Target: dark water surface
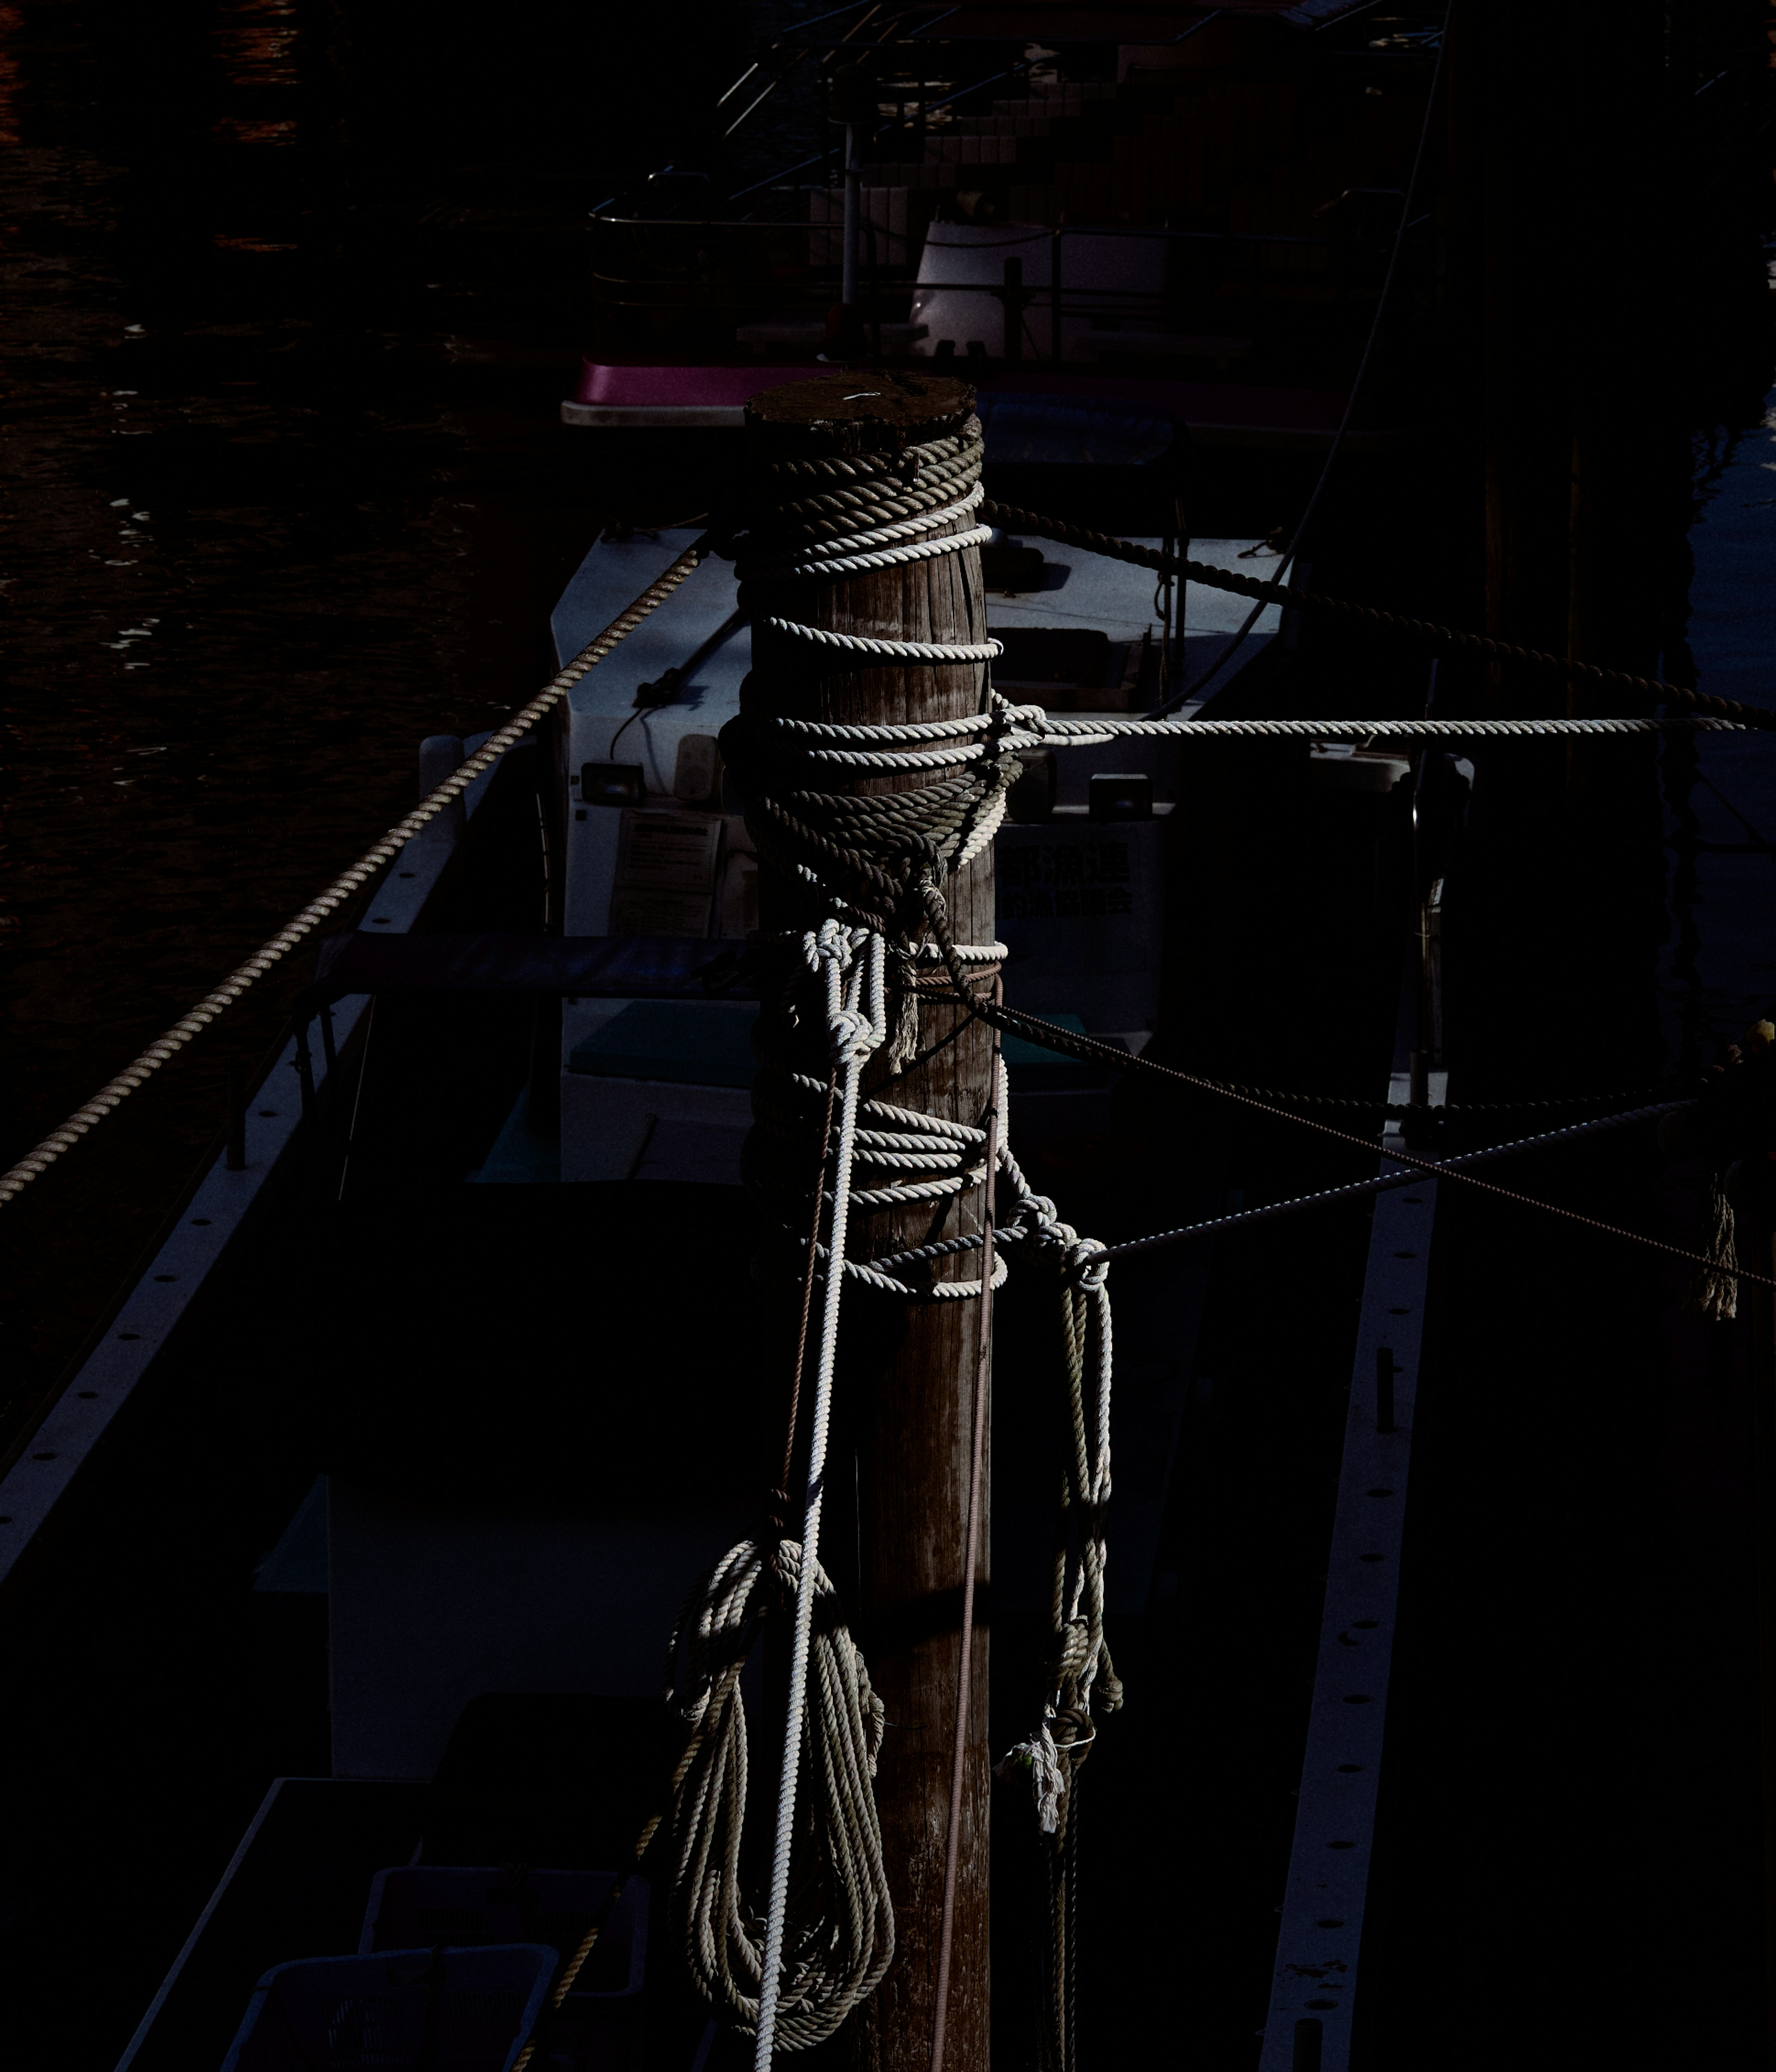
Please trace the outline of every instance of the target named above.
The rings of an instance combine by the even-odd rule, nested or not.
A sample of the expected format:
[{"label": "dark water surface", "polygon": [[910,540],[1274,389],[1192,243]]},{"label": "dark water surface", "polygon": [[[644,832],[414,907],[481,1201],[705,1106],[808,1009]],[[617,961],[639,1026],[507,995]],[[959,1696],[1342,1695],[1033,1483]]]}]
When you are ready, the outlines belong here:
[{"label": "dark water surface", "polygon": [[[746,10],[679,7],[668,39],[643,11],[535,3],[501,11],[496,24],[399,0],[173,0],[151,6],[76,0],[0,6],[0,187],[3,187],[4,540],[8,841],[0,882],[0,1165],[12,1162],[235,964],[411,802],[419,738],[492,726],[545,677],[547,606],[608,514],[666,516],[677,486],[613,462],[557,421],[586,323],[585,216],[627,167],[693,148],[713,80],[737,69]],[[269,983],[0,1218],[1,1335],[12,1392],[40,1385],[76,1345],[220,1128],[229,1066],[258,1061],[271,1042],[292,980]]]}]

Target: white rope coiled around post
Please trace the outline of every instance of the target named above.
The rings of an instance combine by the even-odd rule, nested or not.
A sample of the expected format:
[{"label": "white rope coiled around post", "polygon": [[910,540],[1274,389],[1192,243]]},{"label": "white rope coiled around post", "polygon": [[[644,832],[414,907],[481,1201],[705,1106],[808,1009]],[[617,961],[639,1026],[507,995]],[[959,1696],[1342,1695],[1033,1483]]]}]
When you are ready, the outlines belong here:
[{"label": "white rope coiled around post", "polygon": [[[842,653],[860,656],[874,661],[964,664],[992,661],[1003,652],[1002,644],[994,639],[979,643],[914,641],[855,635],[820,627],[768,615],[759,623],[772,631]],[[972,543],[972,535],[964,533],[931,545],[946,550]]]},{"label": "white rope coiled around post", "polygon": [[[860,466],[828,458],[799,463],[756,494],[757,524],[741,565],[758,634],[751,690],[721,742],[741,788],[762,868],[804,896],[797,925],[815,914],[867,931],[872,957],[894,959],[895,1031],[882,1059],[887,1081],[921,1065],[920,1001],[948,1002],[948,1041],[985,1011],[983,981],[997,1002],[1001,946],[959,946],[950,919],[952,880],[992,842],[1046,714],[995,694],[985,669],[1001,650],[986,627],[974,550],[983,528],[963,529],[972,499],[930,497],[913,520],[898,500],[935,460],[948,482],[979,475],[979,425],[971,418],[955,440]],[[1049,1266],[1059,1294],[1058,1374],[1064,1429],[1058,1561],[1051,1580],[1052,1644],[1039,1725],[1009,1761],[1031,1764],[1052,1887],[1058,1849],[1077,1846],[1072,1782],[1094,1737],[1093,1713],[1116,1709],[1122,1694],[1104,1642],[1105,1511],[1110,1494],[1109,1421],[1112,1343],[1106,1262],[1031,1190],[1006,1142],[980,1125],[1005,1113],[1008,1091],[1001,1061],[978,1119],[941,1123],[878,1098],[863,1104],[846,1076],[841,1175],[816,1174],[809,1198],[798,1194],[781,1157],[759,1158],[753,1176],[761,1193],[802,1208],[799,1232],[784,1216],[783,1235],[800,1248],[804,1324],[817,1283],[832,1319],[846,1278],[899,1301],[980,1300],[982,1342],[1012,1243]],[[760,1050],[769,1072],[754,1092],[756,1124],[786,1141],[822,1143],[830,1132],[837,1073],[816,1079],[809,1061]],[[781,705],[845,713],[870,699],[871,668],[977,664],[979,677],[947,680],[939,719],[850,726],[789,717]],[[906,619],[875,586],[813,595],[797,586],[965,554],[941,586],[915,585],[932,601],[929,619]],[[902,1212],[886,1254],[853,1262],[837,1236],[821,1244],[823,1211],[837,1233],[845,1210]],[[1004,1177],[1018,1198],[1000,1248],[993,1200],[982,1206],[980,1235],[945,1236],[945,1207]],[[788,1866],[783,1834],[793,1811],[792,1749],[787,1749],[771,1924],[775,1926]],[[950,1830],[939,1977],[947,1980],[959,1810]],[[754,2072],[767,2072],[775,1959],[767,1956]],[[786,501],[789,481],[844,483],[844,495]],[[986,1251],[976,1281],[940,1279],[957,1254]],[[959,1808],[968,1720],[959,1706],[952,1802]],[[913,640],[889,635],[952,630],[967,639]],[[944,591],[967,612],[954,620],[937,606]],[[942,2012],[934,2025],[934,2067],[942,2055]],[[905,1212],[937,1204],[932,1220]]]},{"label": "white rope coiled around post", "polygon": [[964,517],[980,504],[985,492],[978,480],[969,493],[958,502],[915,516],[849,533],[839,539],[810,544],[775,556],[750,557],[739,569],[742,580],[771,575],[824,578],[877,570],[937,557],[969,545],[983,545],[992,537],[993,528],[980,524],[961,534],[931,536],[931,528]]},{"label": "white rope coiled around post", "polygon": [[[915,887],[923,870],[955,873],[983,851],[1003,819],[1004,797],[1022,767],[999,743],[1007,724],[994,705],[985,669],[1003,650],[997,639],[912,639],[819,625],[805,585],[962,556],[960,582],[971,587],[970,629],[978,631],[976,550],[991,528],[966,522],[980,504],[981,430],[971,414],[955,432],[887,453],[783,462],[764,471],[750,498],[736,569],[759,635],[784,666],[801,675],[841,674],[872,667],[979,668],[976,712],[886,734],[877,765],[862,771],[853,757],[823,754],[822,728],[807,731],[748,709],[722,730],[722,750],[748,800],[748,825],[763,863],[783,880],[806,887],[811,915],[832,915],[886,934],[897,957],[909,955],[919,931]],[[877,771],[923,779],[915,788],[833,792],[832,778]]]}]

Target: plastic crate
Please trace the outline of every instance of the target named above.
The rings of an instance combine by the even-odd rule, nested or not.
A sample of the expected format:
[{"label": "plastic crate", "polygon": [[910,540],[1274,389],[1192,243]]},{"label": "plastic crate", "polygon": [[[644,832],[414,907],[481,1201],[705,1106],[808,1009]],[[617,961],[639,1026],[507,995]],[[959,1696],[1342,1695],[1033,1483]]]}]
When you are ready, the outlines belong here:
[{"label": "plastic crate", "polygon": [[[360,1943],[361,1955],[384,1948],[446,1942],[462,1947],[524,1939],[547,1945],[564,1962],[577,1950],[615,1883],[613,1873],[419,1865],[385,1868],[372,1883]],[[643,2042],[643,1987],[651,1893],[645,1879],[628,1881],[570,1995],[550,2023],[548,2048],[554,2072],[641,2072]]]},{"label": "plastic crate", "polygon": [[262,1975],[224,2063],[223,2072],[392,2072],[425,2063],[428,2072],[508,2072],[546,1999],[557,1961],[552,1948],[533,1943],[463,1948],[410,1949],[366,1956],[304,1960],[278,1966]]},{"label": "plastic crate", "polygon": [[[358,1954],[446,1942],[462,1947],[519,1942],[549,1945],[564,1963],[577,1950],[615,1882],[615,1874],[606,1872],[417,1865],[384,1868],[372,1881]],[[645,1879],[631,1878],[576,1983],[575,1996],[614,1998],[639,1994],[643,1983],[649,1914],[649,1888]]]}]

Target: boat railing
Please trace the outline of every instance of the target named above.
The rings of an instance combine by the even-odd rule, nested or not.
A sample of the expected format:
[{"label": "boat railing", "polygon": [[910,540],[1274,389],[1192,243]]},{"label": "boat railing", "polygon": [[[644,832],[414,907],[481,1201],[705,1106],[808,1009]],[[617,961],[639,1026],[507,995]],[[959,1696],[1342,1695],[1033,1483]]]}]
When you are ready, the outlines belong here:
[{"label": "boat railing", "polygon": [[[1341,302],[1362,301],[1374,283],[1363,242],[1325,232],[1276,233],[1103,222],[980,227],[1014,232],[1019,250],[1005,256],[997,278],[939,265],[924,225],[883,220],[870,199],[865,191],[857,317],[866,331],[889,328],[900,347],[920,334],[909,312],[913,299],[952,290],[1001,302],[1006,358],[1089,359],[1095,338],[1118,329],[1155,334],[1190,330],[1193,307],[1230,282],[1276,270],[1314,275]],[[594,340],[602,350],[683,343],[693,331],[709,347],[787,345],[797,329],[816,331],[842,294],[841,189],[809,188],[809,216],[796,219],[619,214],[607,208],[593,212]],[[1166,248],[1165,279],[1157,285],[1105,276],[1104,249],[1112,239]],[[830,197],[831,220],[814,215],[814,196]],[[1089,247],[1095,263],[1079,263]]]}]

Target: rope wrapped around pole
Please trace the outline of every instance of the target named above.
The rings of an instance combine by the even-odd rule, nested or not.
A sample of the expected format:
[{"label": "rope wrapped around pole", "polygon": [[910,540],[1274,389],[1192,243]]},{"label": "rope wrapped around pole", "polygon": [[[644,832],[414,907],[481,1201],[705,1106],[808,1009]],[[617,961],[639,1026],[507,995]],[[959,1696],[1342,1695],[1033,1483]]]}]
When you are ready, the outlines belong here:
[{"label": "rope wrapped around pole", "polygon": [[[860,1226],[849,1252],[812,1240],[829,1299],[843,1278],[909,1305],[874,1388],[855,1404],[859,1611],[890,1620],[874,1669],[898,1733],[884,1753],[883,1829],[904,1954],[878,1995],[874,2034],[858,2041],[889,2072],[928,2072],[932,2059],[985,2063],[990,1984],[985,1882],[990,1761],[980,1675],[952,1681],[956,1630],[901,1638],[898,1607],[964,1597],[973,1573],[966,1516],[984,1537],[987,1433],[962,1414],[968,1371],[983,1375],[990,1298],[1005,1262],[989,1252],[978,1278],[946,1277],[989,1215],[980,1198],[997,1166],[1018,1198],[1005,1233],[1054,1270],[1058,1317],[1052,1386],[1097,1426],[1109,1371],[1094,1363],[1104,1284],[1065,1285],[1069,1231],[1030,1189],[991,1123],[1005,1084],[972,1005],[1005,954],[991,935],[990,847],[1023,766],[1012,736],[1028,730],[1022,713],[993,693],[986,670],[997,656],[978,563],[981,433],[966,385],[943,378],[887,396],[860,379],[775,388],[748,405],[758,460],[739,498],[746,529],[735,541],[742,598],[756,627],[752,669],[722,742],[760,860],[762,918],[785,948],[811,927],[865,930],[890,976],[883,1041],[857,1104],[851,1207]],[[785,1282],[810,1264],[805,1157],[826,1099],[825,1074],[789,1017],[761,1015],[747,1180],[773,1207],[782,1235],[758,1270]],[[1070,1657],[1069,1694],[1087,1706],[1114,1688],[1101,1651],[1102,1536],[1074,1513],[1094,1543],[1084,1575],[1065,1577],[1055,1658]],[[927,897],[940,898],[956,924],[941,956],[933,939]],[[1089,1462],[1082,1495],[1091,1503],[1108,1456]],[[942,1798],[934,1761],[940,1737],[951,1758]],[[980,1491],[960,1513],[947,1499],[957,1485]],[[1086,1363],[1069,1374],[1070,1342]]]}]

